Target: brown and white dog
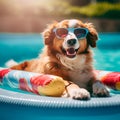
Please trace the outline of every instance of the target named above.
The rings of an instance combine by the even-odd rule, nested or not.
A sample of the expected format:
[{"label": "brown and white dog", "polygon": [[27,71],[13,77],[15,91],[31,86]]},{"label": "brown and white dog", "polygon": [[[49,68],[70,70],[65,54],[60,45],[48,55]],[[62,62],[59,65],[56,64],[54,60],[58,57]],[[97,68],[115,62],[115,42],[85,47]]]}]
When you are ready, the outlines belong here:
[{"label": "brown and white dog", "polygon": [[60,76],[65,80],[66,87],[66,91],[65,91],[63,96],[72,97],[70,98],[79,99],[88,99],[90,98],[90,94],[94,94],[96,96],[109,96],[109,93],[106,88],[101,82],[97,80],[93,72],[92,61],[93,61],[92,54],[90,47],[96,47],[96,42],[98,38],[98,35],[94,27],[91,23],[84,23],[79,20],[75,19],[70,19],[72,20],[64,20],[60,22],[56,22],[48,26],[48,27],[43,33],[44,41],[45,45],[42,53],[41,53],[39,58],[30,61],[26,61],[18,65],[11,67],[13,69],[29,71],[47,74],[50,74]]}]

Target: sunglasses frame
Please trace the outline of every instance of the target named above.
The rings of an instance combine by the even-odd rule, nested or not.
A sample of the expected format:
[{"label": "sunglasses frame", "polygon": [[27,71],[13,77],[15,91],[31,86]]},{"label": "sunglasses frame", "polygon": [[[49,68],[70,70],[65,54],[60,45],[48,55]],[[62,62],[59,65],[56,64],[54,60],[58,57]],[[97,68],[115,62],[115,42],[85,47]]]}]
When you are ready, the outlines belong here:
[{"label": "sunglasses frame", "polygon": [[58,39],[63,39],[63,37],[60,37],[59,34],[58,36],[56,31],[59,29],[66,29],[68,33],[67,34],[70,32],[74,33],[75,35],[74,31],[78,29],[85,30],[86,31],[86,35],[85,33],[84,37],[79,37],[75,36],[79,39],[82,39],[86,37],[89,31],[87,28],[54,28],[53,31]]}]

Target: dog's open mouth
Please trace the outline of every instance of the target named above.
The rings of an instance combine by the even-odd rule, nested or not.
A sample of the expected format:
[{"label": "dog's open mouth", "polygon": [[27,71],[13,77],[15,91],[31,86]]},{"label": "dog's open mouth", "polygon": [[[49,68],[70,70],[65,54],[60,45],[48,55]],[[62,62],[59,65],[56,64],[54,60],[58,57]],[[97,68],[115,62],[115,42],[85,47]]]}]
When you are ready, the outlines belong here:
[{"label": "dog's open mouth", "polygon": [[78,49],[76,49],[72,47],[65,50],[66,49],[62,48],[63,53],[68,57],[70,58],[74,58],[77,54]]}]

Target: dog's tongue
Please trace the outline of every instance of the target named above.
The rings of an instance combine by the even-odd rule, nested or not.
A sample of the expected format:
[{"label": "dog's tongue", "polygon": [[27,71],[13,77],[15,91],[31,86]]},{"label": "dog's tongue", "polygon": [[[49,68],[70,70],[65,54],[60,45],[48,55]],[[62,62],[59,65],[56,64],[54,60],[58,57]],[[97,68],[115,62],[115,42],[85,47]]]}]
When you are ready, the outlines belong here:
[{"label": "dog's tongue", "polygon": [[68,56],[69,55],[76,55],[76,52],[74,48],[68,48],[66,52]]}]

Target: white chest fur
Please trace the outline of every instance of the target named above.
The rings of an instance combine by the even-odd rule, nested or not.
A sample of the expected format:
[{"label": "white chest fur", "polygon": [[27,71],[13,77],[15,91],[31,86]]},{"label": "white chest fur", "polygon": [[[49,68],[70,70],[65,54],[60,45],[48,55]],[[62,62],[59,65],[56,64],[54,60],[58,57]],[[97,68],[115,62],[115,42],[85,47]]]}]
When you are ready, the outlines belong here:
[{"label": "white chest fur", "polygon": [[91,71],[90,70],[92,66],[86,63],[86,55],[81,55],[74,57],[76,58],[70,59],[72,58],[67,58],[66,56],[58,54],[57,56],[61,62],[66,68],[71,69],[67,72],[69,73],[69,78],[70,76],[71,81],[77,84],[81,87],[86,88],[87,83],[93,75]]},{"label": "white chest fur", "polygon": [[[79,70],[84,68],[81,68],[84,67],[86,60],[86,56],[85,55],[81,55],[77,56],[74,58],[69,58],[63,55],[59,54],[57,54],[57,58],[60,60],[63,65],[71,70],[74,70],[81,71]],[[80,67],[80,66],[81,66],[81,67]]]}]

